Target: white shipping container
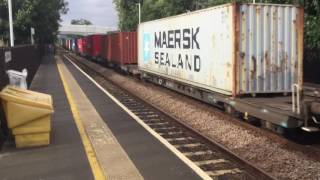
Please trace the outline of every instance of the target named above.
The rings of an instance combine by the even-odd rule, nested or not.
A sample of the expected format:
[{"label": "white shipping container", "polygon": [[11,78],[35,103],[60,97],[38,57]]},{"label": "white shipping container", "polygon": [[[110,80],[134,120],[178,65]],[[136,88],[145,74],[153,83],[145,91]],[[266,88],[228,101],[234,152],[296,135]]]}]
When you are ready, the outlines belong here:
[{"label": "white shipping container", "polygon": [[303,9],[289,5],[257,4],[227,4],[194,12],[139,24],[138,35],[138,64],[140,70],[212,91],[234,96],[255,93],[268,93],[291,92],[291,86],[295,83],[302,85],[303,15]]}]

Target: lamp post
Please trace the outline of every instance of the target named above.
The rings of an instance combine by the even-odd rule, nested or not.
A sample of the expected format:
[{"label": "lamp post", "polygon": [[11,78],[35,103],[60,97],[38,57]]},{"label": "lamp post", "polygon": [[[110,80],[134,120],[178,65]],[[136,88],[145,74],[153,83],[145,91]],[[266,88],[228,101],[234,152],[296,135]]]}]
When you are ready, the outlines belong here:
[{"label": "lamp post", "polygon": [[141,3],[139,1],[138,6],[139,19],[139,25],[141,22]]},{"label": "lamp post", "polygon": [[34,45],[34,38],[35,30],[32,26],[30,30],[31,32],[31,44]]},{"label": "lamp post", "polygon": [[13,27],[12,12],[12,1],[10,0],[8,0],[8,5],[9,17],[9,21],[10,37],[10,46],[13,47],[14,47],[14,36]]}]

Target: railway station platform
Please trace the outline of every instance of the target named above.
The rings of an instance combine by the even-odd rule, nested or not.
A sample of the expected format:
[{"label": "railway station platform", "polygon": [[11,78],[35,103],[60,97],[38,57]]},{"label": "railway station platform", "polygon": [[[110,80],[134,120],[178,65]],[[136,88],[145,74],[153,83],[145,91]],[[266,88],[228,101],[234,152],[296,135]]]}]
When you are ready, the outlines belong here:
[{"label": "railway station platform", "polygon": [[69,61],[59,56],[47,56],[44,59],[31,85],[31,90],[47,93],[53,95],[54,113],[52,119],[51,143],[49,146],[33,148],[19,149],[15,148],[13,141],[6,142],[0,154],[0,179],[121,179],[201,179],[199,175],[195,172],[159,141],[141,126],[125,111],[120,107],[109,97],[104,93]]}]

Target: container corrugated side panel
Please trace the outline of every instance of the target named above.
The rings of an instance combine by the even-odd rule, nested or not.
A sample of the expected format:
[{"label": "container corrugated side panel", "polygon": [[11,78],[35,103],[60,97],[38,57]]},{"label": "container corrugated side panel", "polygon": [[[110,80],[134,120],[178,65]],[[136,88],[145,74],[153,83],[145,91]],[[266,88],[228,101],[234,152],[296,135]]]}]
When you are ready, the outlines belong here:
[{"label": "container corrugated side panel", "polygon": [[128,58],[128,54],[129,38],[129,34],[128,32],[124,32],[123,34],[122,32],[122,37],[121,42],[122,40],[121,47],[121,58],[119,62],[119,64],[123,65],[127,62]]},{"label": "container corrugated side panel", "polygon": [[82,38],[82,54],[83,56],[86,52],[86,38]]},{"label": "container corrugated side panel", "polygon": [[107,60],[108,44],[108,37],[109,36],[105,35],[103,36],[101,42],[102,40],[102,48],[101,52],[102,54],[101,55],[104,60]]},{"label": "container corrugated side panel", "polygon": [[127,33],[123,33],[122,46],[122,55],[121,64],[124,65],[133,64],[137,64],[137,33],[135,32],[125,32]]},{"label": "container corrugated side panel", "polygon": [[[233,24],[235,16],[233,13],[234,7],[232,3],[210,8],[153,21],[140,23],[138,29],[139,33],[138,48],[139,51],[138,66],[141,71],[153,74],[193,86],[215,92],[227,95],[232,95],[234,88],[235,65],[234,60],[235,49],[234,40],[234,33]],[[196,39],[198,43],[199,47],[195,44],[194,46],[185,47],[178,45],[173,48],[162,47],[155,44],[155,32],[159,36],[165,32],[179,30],[183,32],[184,29],[195,32],[199,30]],[[164,61],[161,63],[161,54],[162,52]],[[169,60],[169,63],[166,63],[166,56]],[[158,60],[156,60],[156,52],[158,56]],[[180,42],[183,46],[183,41]]]},{"label": "container corrugated side panel", "polygon": [[127,32],[125,35],[125,37],[123,47],[123,55],[124,55],[122,60],[122,64],[129,64],[130,62],[130,50],[131,40],[131,36],[130,32]]},{"label": "container corrugated side panel", "polygon": [[290,6],[254,4],[242,4],[240,7],[240,15],[239,20],[240,26],[239,49],[239,85],[240,94],[257,93],[264,93],[291,92],[292,83],[298,83],[299,66],[298,65],[298,28],[302,28],[304,27],[299,27],[297,22],[301,14],[298,7]]},{"label": "container corrugated side panel", "polygon": [[99,51],[98,47],[99,49],[98,44],[98,36],[94,35],[93,35],[91,39],[92,39],[92,50],[91,55],[92,57],[96,57],[97,55],[98,49]]},{"label": "container corrugated side panel", "polygon": [[82,41],[81,38],[77,40],[77,48],[79,53],[81,53],[82,49],[81,45]]},{"label": "container corrugated side panel", "polygon": [[125,60],[127,56],[127,47],[125,46],[128,46],[128,33],[126,32],[121,32],[120,35],[120,42],[119,46],[120,46],[119,58],[117,60],[117,64],[123,65],[125,62]]},{"label": "container corrugated side panel", "polygon": [[87,51],[89,56],[93,57],[93,51],[94,47],[92,46],[94,46],[93,41],[94,36],[92,35],[90,36],[88,36],[87,41]]},{"label": "container corrugated side panel", "polygon": [[92,56],[97,57],[101,55],[102,45],[102,35],[94,35],[92,38],[92,45],[93,43],[92,51],[92,53],[93,51]]},{"label": "container corrugated side panel", "polygon": [[108,35],[107,38],[107,42],[108,40],[107,44],[108,50],[107,48],[107,53],[106,57],[108,58],[106,58],[108,63],[109,62],[111,61],[112,46],[112,35]]},{"label": "container corrugated side panel", "polygon": [[91,44],[90,41],[90,37],[88,36],[84,38],[84,55],[89,55],[90,53],[91,47],[90,49]]},{"label": "container corrugated side panel", "polygon": [[117,64],[119,64],[120,60],[121,61],[123,54],[121,53],[122,51],[123,45],[122,47],[123,41],[123,32],[119,32],[121,33],[116,33],[115,35],[115,39],[114,39],[115,41],[113,45],[117,48],[114,48],[114,56],[113,61]]},{"label": "container corrugated side panel", "polygon": [[138,51],[137,44],[138,46],[137,39],[137,32],[133,32],[133,43],[132,48],[133,46],[132,51],[133,55],[132,64],[137,64],[138,62],[138,54],[137,56]]}]

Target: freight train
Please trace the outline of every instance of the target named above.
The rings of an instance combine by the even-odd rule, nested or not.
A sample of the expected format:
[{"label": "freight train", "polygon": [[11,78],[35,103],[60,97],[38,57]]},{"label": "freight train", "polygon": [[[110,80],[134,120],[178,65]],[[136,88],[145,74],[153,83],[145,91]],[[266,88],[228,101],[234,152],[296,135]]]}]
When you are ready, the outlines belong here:
[{"label": "freight train", "polygon": [[96,61],[104,62],[113,67],[119,67],[126,71],[136,68],[143,79],[224,109],[228,113],[235,116],[240,116],[244,119],[282,134],[287,129],[294,129],[299,128],[308,132],[318,132],[320,128],[320,104],[317,89],[309,89],[308,93],[304,93],[303,74],[303,19],[304,13],[303,8],[292,5],[266,4],[246,4],[230,3],[184,14],[147,22],[140,23],[137,32],[117,32],[105,35],[92,35],[74,40],[66,40],[62,43],[65,48]]}]

